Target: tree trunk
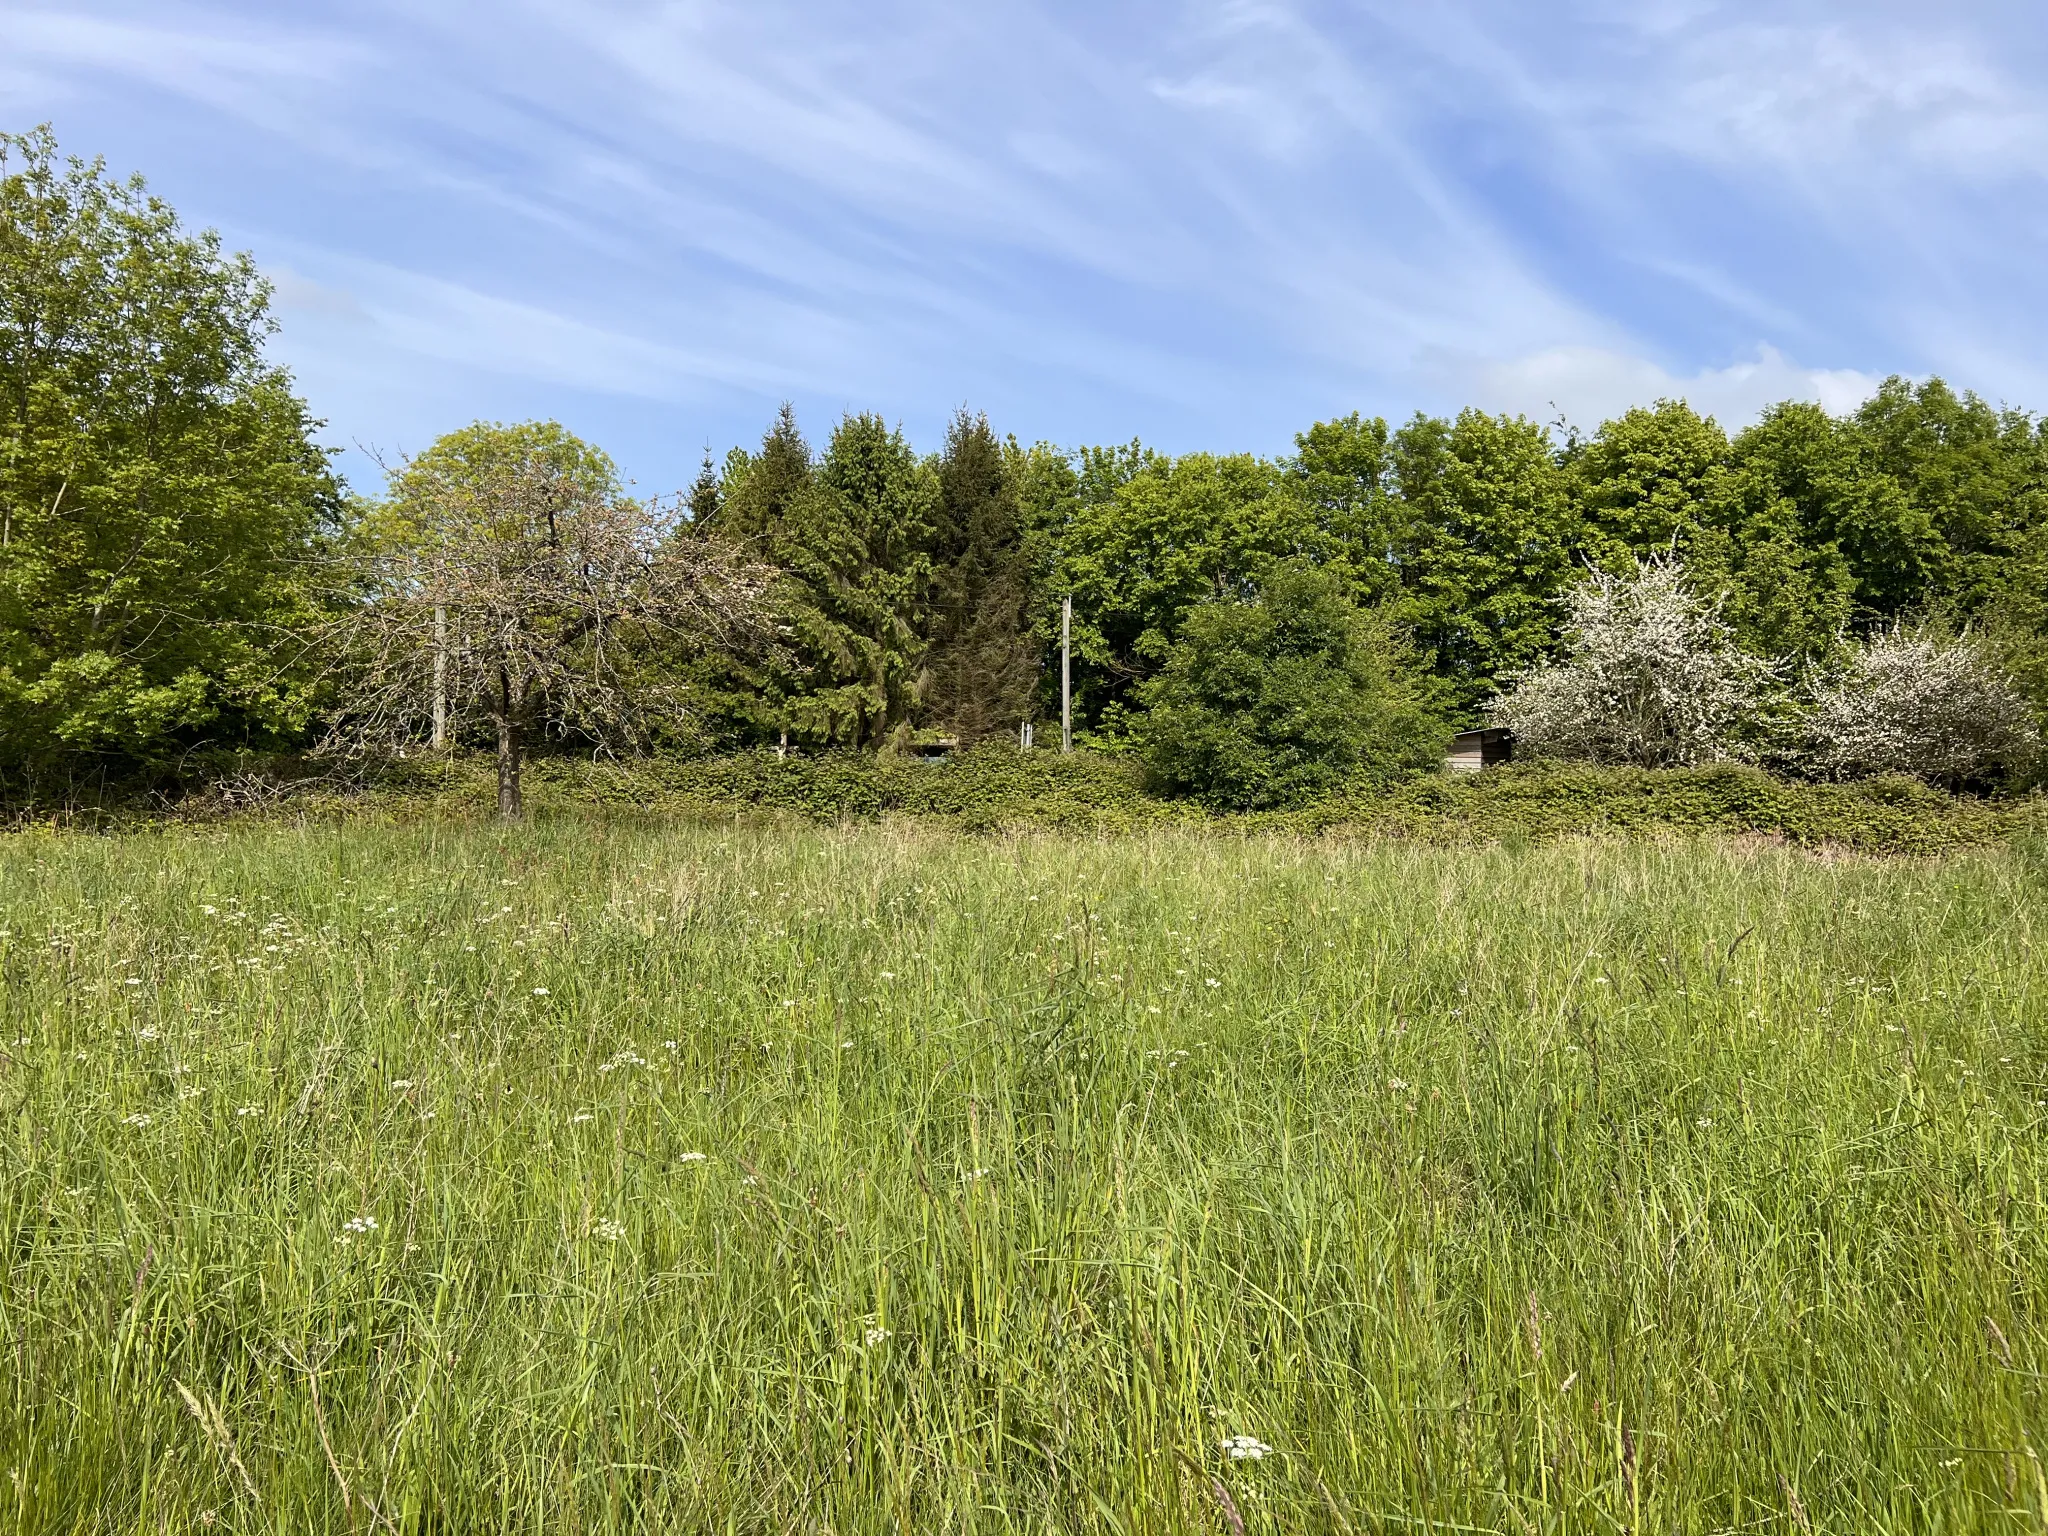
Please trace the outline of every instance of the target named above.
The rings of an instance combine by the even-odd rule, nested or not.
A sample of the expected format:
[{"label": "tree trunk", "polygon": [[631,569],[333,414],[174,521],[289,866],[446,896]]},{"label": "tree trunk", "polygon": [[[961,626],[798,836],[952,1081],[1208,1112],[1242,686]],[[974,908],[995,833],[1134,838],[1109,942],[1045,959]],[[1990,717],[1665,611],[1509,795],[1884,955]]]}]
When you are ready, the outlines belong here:
[{"label": "tree trunk", "polygon": [[524,701],[516,695],[509,670],[501,667],[499,671],[499,708],[497,712],[497,738],[498,812],[503,820],[519,820],[523,813],[520,778],[521,750],[519,723],[520,706]]}]

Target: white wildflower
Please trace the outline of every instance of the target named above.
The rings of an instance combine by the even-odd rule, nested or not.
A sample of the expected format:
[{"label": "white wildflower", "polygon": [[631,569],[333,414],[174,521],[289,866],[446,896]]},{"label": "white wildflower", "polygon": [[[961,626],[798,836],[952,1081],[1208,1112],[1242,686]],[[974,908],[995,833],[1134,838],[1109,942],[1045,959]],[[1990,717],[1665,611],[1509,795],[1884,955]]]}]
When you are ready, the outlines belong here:
[{"label": "white wildflower", "polygon": [[375,1217],[367,1214],[348,1219],[343,1225],[343,1232],[351,1236],[364,1235],[378,1231],[378,1223]]},{"label": "white wildflower", "polygon": [[242,1118],[259,1114],[261,1112],[257,1105],[244,1105],[237,1108],[235,1112],[237,1118]]},{"label": "white wildflower", "polygon": [[709,1155],[701,1151],[688,1151],[679,1154],[676,1160],[680,1163],[689,1163],[706,1161]]},{"label": "white wildflower", "polygon": [[537,986],[532,989],[532,995],[539,997],[545,997],[550,995],[548,987],[542,986]]},{"label": "white wildflower", "polygon": [[881,1345],[892,1337],[891,1330],[878,1326],[869,1326],[864,1330],[863,1339],[864,1345],[871,1348]]},{"label": "white wildflower", "polygon": [[580,1112],[571,1116],[569,1123],[573,1125],[594,1121],[595,1115],[589,1112]]},{"label": "white wildflower", "polygon": [[1224,1438],[1221,1444],[1225,1454],[1231,1461],[1260,1460],[1273,1451],[1271,1446],[1249,1435],[1233,1435]]},{"label": "white wildflower", "polygon": [[416,1085],[415,1080],[401,1078],[391,1080],[390,1087],[395,1092],[406,1092],[412,1090]]},{"label": "white wildflower", "polygon": [[146,1113],[135,1113],[124,1117],[122,1123],[133,1127],[146,1128],[152,1124],[153,1117]]},{"label": "white wildflower", "polygon": [[623,1239],[626,1234],[623,1225],[614,1219],[607,1218],[597,1222],[593,1230],[593,1235],[604,1241],[615,1243]]}]

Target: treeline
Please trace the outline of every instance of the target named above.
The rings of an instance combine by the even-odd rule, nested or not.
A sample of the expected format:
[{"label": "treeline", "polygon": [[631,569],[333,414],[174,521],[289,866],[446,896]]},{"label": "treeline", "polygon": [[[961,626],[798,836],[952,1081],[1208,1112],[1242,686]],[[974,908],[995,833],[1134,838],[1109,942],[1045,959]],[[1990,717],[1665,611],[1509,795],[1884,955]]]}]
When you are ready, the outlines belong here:
[{"label": "treeline", "polygon": [[[938,735],[972,742],[1057,717],[1059,611],[1072,600],[1075,722],[1082,744],[1225,756],[1236,749],[1201,711],[1268,715],[1272,742],[1312,728],[1320,688],[1350,700],[1349,746],[1319,760],[1408,759],[1568,646],[1569,593],[1591,573],[1675,560],[1741,652],[1821,669],[1861,637],[1898,630],[1968,636],[2039,714],[2048,704],[2048,423],[1946,386],[1892,379],[1850,416],[1788,401],[1733,436],[1679,402],[1659,402],[1582,433],[1474,410],[1392,425],[1356,414],[1308,426],[1281,458],[1022,443],[968,410],[925,452],[879,415],[850,415],[810,442],[786,406],[754,448],[734,448],[669,505],[630,499],[605,455],[550,424],[466,428],[361,496],[341,484],[288,377],[264,358],[269,292],[250,261],[188,232],[144,187],[59,155],[48,131],[0,140],[0,766],[10,785],[93,768],[174,770],[236,752],[292,750],[344,739],[374,713],[386,743],[491,736],[514,755],[549,740],[694,749],[886,750]],[[485,583],[494,607],[464,609],[466,580]],[[388,619],[366,651],[363,613]]]},{"label": "treeline", "polygon": [[1759,655],[1822,658],[1845,638],[1903,621],[1979,629],[2048,703],[2048,426],[1945,385],[1891,378],[1856,413],[1838,418],[1805,401],[1780,404],[1733,437],[1680,401],[1638,408],[1584,436],[1470,409],[1449,420],[1420,414],[1399,428],[1354,414],[1305,429],[1290,456],[1161,454],[1139,445],[1066,451],[999,438],[984,419],[961,414],[938,455],[923,459],[877,416],[847,417],[814,455],[785,408],[756,452],[732,451],[719,473],[708,463],[691,497],[696,525],[741,533],[791,576],[802,665],[718,713],[737,738],[874,746],[905,725],[983,734],[1057,708],[1044,656],[1057,641],[1061,599],[1073,598],[1076,723],[1091,739],[1114,743],[1128,733],[1141,682],[1158,672],[1200,606],[1253,598],[1278,564],[1301,560],[1334,574],[1355,604],[1381,612],[1408,633],[1451,714],[1465,721],[1506,681],[1557,650],[1565,591],[1591,569],[1622,570],[1639,558],[1677,554],[1700,589],[1717,597],[1739,644]]}]

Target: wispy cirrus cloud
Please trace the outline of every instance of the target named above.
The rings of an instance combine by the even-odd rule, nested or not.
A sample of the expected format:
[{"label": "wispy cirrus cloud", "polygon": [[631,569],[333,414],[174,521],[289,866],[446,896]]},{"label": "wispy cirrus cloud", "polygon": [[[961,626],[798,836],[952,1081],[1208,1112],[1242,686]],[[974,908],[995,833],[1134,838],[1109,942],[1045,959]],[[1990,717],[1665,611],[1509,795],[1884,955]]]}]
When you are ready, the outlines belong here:
[{"label": "wispy cirrus cloud", "polygon": [[852,10],[808,0],[516,0],[486,8],[453,0],[317,0],[283,11],[244,0],[0,0],[0,106],[20,124],[54,115],[66,145],[144,169],[192,217],[253,248],[279,280],[284,355],[340,435],[416,441],[476,414],[571,414],[657,476],[674,479],[704,440],[750,437],[781,396],[812,415],[879,407],[929,440],[948,409],[970,398],[1025,435],[1274,449],[1317,415],[1479,403],[1592,422],[1635,399],[1682,394],[1736,424],[1781,392],[1841,403],[1887,371],[1949,371],[1996,394],[2038,388],[2048,321],[2026,301],[2041,230],[2047,22],[2016,0],[1945,12],[1879,0],[1851,15],[1813,0],[1573,0],[1538,10],[1511,0],[1138,0],[1130,7],[891,0]]}]

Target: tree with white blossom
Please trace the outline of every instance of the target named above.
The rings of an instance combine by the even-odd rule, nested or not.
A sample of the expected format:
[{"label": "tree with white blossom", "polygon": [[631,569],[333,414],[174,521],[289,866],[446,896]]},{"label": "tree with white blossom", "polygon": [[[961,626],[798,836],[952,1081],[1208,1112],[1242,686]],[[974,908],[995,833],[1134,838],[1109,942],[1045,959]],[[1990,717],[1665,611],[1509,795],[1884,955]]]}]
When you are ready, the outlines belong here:
[{"label": "tree with white blossom", "polygon": [[1680,560],[1659,555],[1620,575],[1596,569],[1566,594],[1565,657],[1524,670],[1485,707],[1490,722],[1513,731],[1518,749],[1532,755],[1647,767],[1674,767],[1753,757],[1752,737],[1776,674],[1770,663],[1740,651],[1714,603],[1692,590]]},{"label": "tree with white blossom", "polygon": [[1893,773],[1910,775],[1951,789],[1983,784],[2025,771],[2039,760],[2042,743],[2032,712],[2009,676],[1967,636],[1946,637],[1893,626],[1854,646],[1836,669],[1818,681],[1806,726],[1808,765],[1823,776],[1846,779]]}]

